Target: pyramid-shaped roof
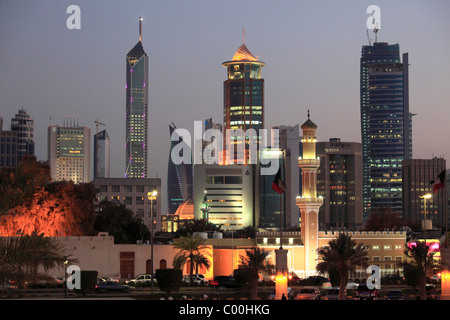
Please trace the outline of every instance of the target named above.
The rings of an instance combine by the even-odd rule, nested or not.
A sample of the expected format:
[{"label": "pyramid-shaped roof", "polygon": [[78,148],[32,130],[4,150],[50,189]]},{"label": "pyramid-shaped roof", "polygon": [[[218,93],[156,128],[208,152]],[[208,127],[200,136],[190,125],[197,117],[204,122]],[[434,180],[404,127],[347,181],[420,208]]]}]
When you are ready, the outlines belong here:
[{"label": "pyramid-shaped roof", "polygon": [[238,49],[234,55],[232,59],[232,61],[257,61],[257,58],[254,57],[249,50],[245,45],[246,44],[242,44]]},{"label": "pyramid-shaped roof", "polygon": [[317,125],[313,122],[310,120],[310,116],[309,111],[308,109],[308,115],[307,113],[308,118],[303,124],[301,127],[302,129],[307,128],[313,129],[317,129]]},{"label": "pyramid-shaped roof", "polygon": [[141,41],[140,41],[128,52],[127,56],[130,57],[132,57],[139,58],[146,54],[145,52]]}]

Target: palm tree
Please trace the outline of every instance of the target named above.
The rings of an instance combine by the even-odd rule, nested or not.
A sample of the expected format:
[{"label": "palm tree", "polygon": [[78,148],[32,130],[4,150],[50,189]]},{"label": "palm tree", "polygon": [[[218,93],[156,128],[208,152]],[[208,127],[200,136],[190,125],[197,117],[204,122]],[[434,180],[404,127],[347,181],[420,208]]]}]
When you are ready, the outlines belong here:
[{"label": "palm tree", "polygon": [[193,237],[193,234],[188,234],[187,236],[179,238],[179,239],[173,243],[174,248],[179,249],[179,251],[174,257],[173,264],[174,268],[182,268],[190,260],[190,286],[193,282],[193,276],[194,264],[198,270],[198,266],[204,266],[209,270],[211,263],[208,257],[211,254],[205,249],[208,248],[204,245],[204,239],[198,236]]},{"label": "palm tree", "polygon": [[258,274],[262,271],[266,269],[266,259],[270,256],[271,252],[264,249],[258,248],[260,247],[256,247],[245,251],[247,256],[240,256],[240,263],[239,268],[246,268],[251,271],[250,287],[251,289],[251,299],[256,300],[258,293]]},{"label": "palm tree", "polygon": [[[0,241],[0,273],[2,276],[1,282],[8,279],[15,280],[18,284],[20,298],[20,289],[26,280],[35,280],[46,276],[37,274],[38,267],[42,267],[46,271],[55,267],[64,267],[64,262],[67,258],[67,254],[64,250],[63,245],[54,238],[44,237],[43,234],[31,233],[33,234],[17,237],[2,238]],[[75,263],[75,260],[70,261]]]},{"label": "palm tree", "polygon": [[319,273],[324,273],[334,271],[338,273],[340,277],[339,292],[339,298],[340,300],[344,299],[344,293],[348,278],[349,273],[355,270],[357,266],[367,267],[368,265],[367,249],[361,244],[357,244],[356,241],[352,240],[350,235],[344,233],[340,233],[337,238],[328,242],[328,246],[324,246],[318,249],[319,258],[320,262],[317,264],[316,268]]},{"label": "palm tree", "polygon": [[426,278],[427,270],[439,267],[438,263],[434,260],[434,256],[435,252],[430,251],[430,246],[423,242],[416,242],[416,245],[410,246],[406,245],[405,254],[406,256],[411,258],[413,260],[399,263],[399,266],[417,273],[419,277],[420,297],[421,300],[426,300]]}]

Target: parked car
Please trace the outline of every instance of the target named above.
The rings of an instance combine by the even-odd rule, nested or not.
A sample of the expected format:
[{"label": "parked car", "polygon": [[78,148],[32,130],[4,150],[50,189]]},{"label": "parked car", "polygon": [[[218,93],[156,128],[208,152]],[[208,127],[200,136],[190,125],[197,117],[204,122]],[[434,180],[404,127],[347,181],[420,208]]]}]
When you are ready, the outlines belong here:
[{"label": "parked car", "polygon": [[382,277],[381,278],[381,284],[401,284],[405,282],[405,279],[402,277],[398,275],[394,274],[389,274]]},{"label": "parked car", "polygon": [[358,284],[352,281],[348,281],[346,285],[346,289],[349,290],[357,290],[358,286]]},{"label": "parked car", "polygon": [[[290,287],[288,287],[287,290],[287,299],[290,300],[294,299],[294,290]],[[274,289],[272,293],[269,295],[268,299],[271,300],[275,300],[276,296],[276,289]]]},{"label": "parked car", "polygon": [[373,289],[369,289],[366,283],[361,283],[360,285],[359,283],[355,296],[356,298],[362,300],[370,300],[379,299],[379,293],[378,289],[374,288]]},{"label": "parked car", "polygon": [[100,292],[115,291],[129,292],[130,291],[130,287],[128,286],[122,285],[114,281],[104,281],[102,282],[97,284],[95,288],[95,290]]},{"label": "parked car", "polygon": [[233,288],[237,286],[235,279],[233,276],[217,276],[214,278],[215,279],[210,281],[210,285],[220,287]]},{"label": "parked car", "polygon": [[[426,284],[425,290],[426,292],[426,296],[427,300],[435,300],[437,297],[436,286],[433,284]],[[418,290],[417,293],[416,298],[417,296],[417,300],[420,300],[421,296],[420,290]]]},{"label": "parked car", "polygon": [[114,279],[110,277],[106,276],[102,276],[102,277],[97,278],[97,281],[98,283],[108,281],[118,282],[117,283],[120,281],[118,279]]},{"label": "parked car", "polygon": [[404,294],[403,294],[402,290],[390,290],[386,296],[386,299],[389,300],[404,300],[405,298]]},{"label": "parked car", "polygon": [[321,298],[321,293],[318,287],[316,286],[305,286],[297,291],[297,292],[294,299],[297,300],[320,300]]},{"label": "parked car", "polygon": [[[340,291],[338,287],[333,287],[329,289],[328,288],[327,292],[324,297],[325,300],[338,300],[339,298],[339,293]],[[347,300],[347,292],[344,288],[344,299]]]},{"label": "parked car", "polygon": [[[126,284],[133,285],[148,283],[151,283],[151,274],[140,274],[142,275],[138,275],[137,277],[126,282]],[[157,281],[156,279],[156,276],[153,276],[153,281],[155,285]]]},{"label": "parked car", "polygon": [[[207,283],[206,279],[201,277],[197,274],[193,274],[192,277],[193,284],[197,285],[201,285]],[[191,280],[191,279],[190,275],[184,275],[182,279],[182,282],[187,285],[189,285]]]},{"label": "parked car", "polygon": [[299,285],[308,286],[321,286],[325,283],[330,281],[329,279],[321,276],[310,276],[306,278],[299,280],[298,283]]}]

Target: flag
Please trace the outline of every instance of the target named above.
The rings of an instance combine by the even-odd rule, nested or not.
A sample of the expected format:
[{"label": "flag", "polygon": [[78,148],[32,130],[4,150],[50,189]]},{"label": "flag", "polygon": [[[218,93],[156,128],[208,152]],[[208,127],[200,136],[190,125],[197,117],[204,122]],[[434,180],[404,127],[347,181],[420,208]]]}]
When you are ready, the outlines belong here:
[{"label": "flag", "polygon": [[433,180],[429,183],[433,186],[433,189],[434,193],[437,193],[438,190],[444,187],[445,183],[446,174],[446,170],[444,170],[437,176],[438,180]]},{"label": "flag", "polygon": [[284,192],[287,189],[284,183],[281,178],[281,169],[280,167],[276,175],[272,184],[272,189],[276,192],[280,194]]}]

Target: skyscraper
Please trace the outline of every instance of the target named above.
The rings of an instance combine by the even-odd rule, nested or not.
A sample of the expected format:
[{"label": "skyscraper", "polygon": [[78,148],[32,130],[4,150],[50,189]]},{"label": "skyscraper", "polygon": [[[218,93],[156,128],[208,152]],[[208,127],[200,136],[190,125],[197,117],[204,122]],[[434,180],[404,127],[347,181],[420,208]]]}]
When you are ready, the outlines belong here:
[{"label": "skyscraper", "polygon": [[[193,198],[193,170],[192,163],[184,163],[182,162],[178,164],[177,160],[172,158],[172,150],[174,146],[180,143],[186,143],[183,141],[171,141],[171,146],[169,154],[168,166],[167,187],[168,214],[175,214],[175,213],[179,206],[187,200]],[[169,126],[170,135],[172,138],[176,126],[172,122]]]},{"label": "skyscraper", "polygon": [[411,115],[409,111],[408,66],[408,53],[403,54],[403,64],[400,60],[399,44],[390,45],[384,42],[376,42],[372,45],[366,45],[362,47],[360,63],[360,95],[363,168],[363,194],[364,220],[367,220],[370,210],[379,207],[388,207],[395,211],[402,211],[402,161],[412,156],[411,137]]},{"label": "skyscraper", "polygon": [[98,134],[94,135],[94,179],[99,178],[109,178],[110,174],[110,139],[108,134],[106,130],[101,130]]},{"label": "skyscraper", "polygon": [[[261,68],[266,64],[254,57],[243,42],[236,52],[231,61],[221,63],[227,70],[227,80],[224,81],[224,120],[223,124],[224,132],[224,136],[226,136],[226,130],[229,129],[235,130],[242,129],[244,132],[249,129],[254,129],[257,135],[244,137],[238,135],[235,141],[245,141],[245,150],[248,150],[248,143],[254,138],[256,142],[259,141],[258,130],[264,128],[264,80],[261,76]],[[248,163],[248,152],[244,159],[232,158],[236,161],[230,161],[230,163]],[[234,141],[235,147],[235,152],[238,146]]]},{"label": "skyscraper", "polygon": [[23,158],[26,154],[34,157],[34,121],[26,111],[26,110],[22,108],[16,113],[15,117],[11,119],[11,124],[10,131],[3,131],[3,119],[0,117],[0,167],[15,167]]},{"label": "skyscraper", "polygon": [[317,188],[318,195],[323,196],[324,202],[319,214],[320,227],[326,230],[332,228],[342,229],[344,228],[354,230],[362,224],[362,164],[361,143],[351,142],[343,142],[338,138],[333,138],[326,142],[317,142],[317,154],[320,159],[320,166],[317,173]]},{"label": "skyscraper", "polygon": [[86,183],[90,182],[90,129],[87,127],[80,127],[75,119],[69,119],[69,121],[65,121],[64,126],[52,125],[48,126],[48,140],[47,153],[51,176],[54,181],[72,181],[75,183]]},{"label": "skyscraper", "polygon": [[126,141],[125,145],[126,153],[126,164],[125,177],[130,178],[143,178],[147,177],[148,154],[148,57],[143,48],[142,41],[142,18],[139,19],[139,41],[126,55],[126,116]]},{"label": "skyscraper", "polygon": [[[443,227],[445,226],[447,200],[445,187],[435,191],[434,193],[433,186],[430,182],[439,180],[439,175],[446,170],[446,160],[442,158],[435,158],[431,159],[411,159],[403,161],[403,212],[403,219],[412,222],[421,222],[425,220],[432,221],[434,226]],[[426,194],[431,194],[430,198],[426,199],[422,198]]]}]

